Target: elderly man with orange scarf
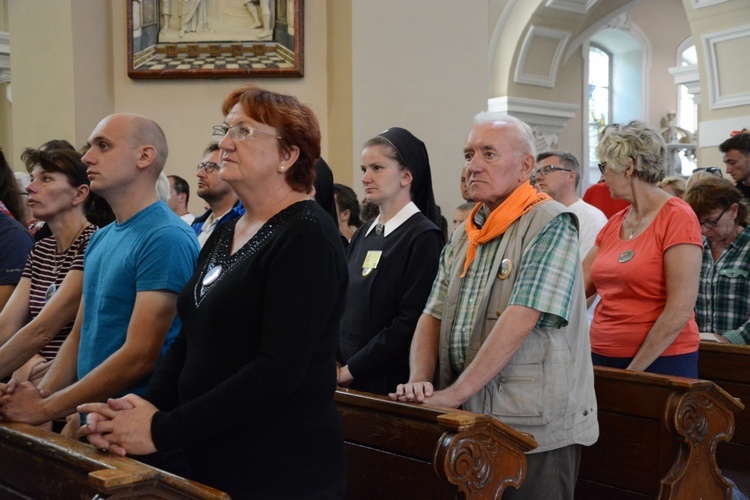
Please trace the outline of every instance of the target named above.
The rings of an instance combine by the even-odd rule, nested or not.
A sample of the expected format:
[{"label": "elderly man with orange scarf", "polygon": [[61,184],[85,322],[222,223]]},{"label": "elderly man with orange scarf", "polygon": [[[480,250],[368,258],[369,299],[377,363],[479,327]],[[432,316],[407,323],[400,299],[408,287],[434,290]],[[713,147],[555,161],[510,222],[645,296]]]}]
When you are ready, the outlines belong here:
[{"label": "elderly man with orange scarf", "polygon": [[507,491],[503,498],[537,498],[573,499],[581,446],[593,444],[599,436],[582,272],[579,256],[577,218],[547,195],[536,191],[528,180],[535,163],[534,136],[529,126],[514,117],[481,113],[467,138],[463,156],[470,175],[470,195],[478,203],[444,250],[431,294],[417,325],[411,346],[409,382],[399,385],[389,397],[395,400],[453,407],[491,415],[516,429],[533,434],[539,446],[527,455],[527,479],[519,489]]}]

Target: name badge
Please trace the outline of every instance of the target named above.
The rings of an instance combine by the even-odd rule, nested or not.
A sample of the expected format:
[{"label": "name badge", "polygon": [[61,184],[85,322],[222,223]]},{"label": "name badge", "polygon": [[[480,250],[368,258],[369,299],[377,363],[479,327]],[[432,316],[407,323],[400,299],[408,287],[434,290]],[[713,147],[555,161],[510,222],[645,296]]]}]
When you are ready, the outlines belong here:
[{"label": "name badge", "polygon": [[508,278],[512,270],[513,266],[512,262],[507,258],[502,260],[500,266],[498,274],[498,279],[504,280]]},{"label": "name badge", "polygon": [[365,257],[362,268],[362,276],[368,276],[373,270],[377,268],[380,259],[383,251],[376,250],[368,251]]}]

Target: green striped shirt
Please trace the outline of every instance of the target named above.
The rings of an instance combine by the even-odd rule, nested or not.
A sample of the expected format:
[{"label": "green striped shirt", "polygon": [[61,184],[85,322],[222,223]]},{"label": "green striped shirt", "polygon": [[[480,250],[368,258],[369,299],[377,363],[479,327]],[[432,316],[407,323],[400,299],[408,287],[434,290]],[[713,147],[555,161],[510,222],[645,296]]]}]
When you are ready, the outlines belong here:
[{"label": "green striped shirt", "polygon": [[[576,269],[579,264],[578,233],[571,214],[563,213],[553,219],[531,241],[523,256],[510,300],[508,305],[522,305],[542,312],[536,327],[559,328],[568,325],[571,297],[575,281]],[[495,258],[501,258],[497,253],[502,236],[478,247],[476,255],[466,273],[460,290],[450,338],[450,352],[451,366],[456,373],[461,373],[465,367],[466,354],[470,337],[478,318],[480,305],[485,292],[484,288]],[[443,250],[438,273],[425,308],[424,313],[442,321],[442,313],[453,265],[463,266],[465,262],[454,262],[454,246],[449,244]],[[480,228],[489,214],[484,208],[477,213],[475,221]]]}]

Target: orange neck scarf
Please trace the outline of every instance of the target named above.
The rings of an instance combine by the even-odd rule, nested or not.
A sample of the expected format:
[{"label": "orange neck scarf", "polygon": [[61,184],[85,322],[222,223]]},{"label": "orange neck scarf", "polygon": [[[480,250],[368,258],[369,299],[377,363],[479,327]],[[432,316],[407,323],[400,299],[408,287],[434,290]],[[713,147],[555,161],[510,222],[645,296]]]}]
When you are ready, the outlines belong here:
[{"label": "orange neck scarf", "polygon": [[538,204],[551,200],[550,196],[544,193],[539,193],[526,181],[517,188],[497,207],[492,211],[481,229],[476,226],[474,219],[476,214],[483,204],[479,203],[475,206],[466,222],[465,228],[469,243],[463,271],[461,277],[465,276],[468,269],[476,254],[477,247],[495,239],[506,231],[512,223],[525,214]]}]

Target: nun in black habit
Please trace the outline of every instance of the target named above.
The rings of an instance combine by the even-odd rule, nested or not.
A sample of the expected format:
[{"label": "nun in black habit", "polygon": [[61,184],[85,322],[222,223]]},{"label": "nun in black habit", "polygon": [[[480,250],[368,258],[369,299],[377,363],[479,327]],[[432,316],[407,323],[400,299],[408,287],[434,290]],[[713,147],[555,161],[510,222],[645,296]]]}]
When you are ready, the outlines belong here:
[{"label": "nun in black habit", "polygon": [[445,241],[439,227],[440,215],[434,200],[428,154],[424,143],[405,129],[394,127],[383,132],[366,143],[361,154],[362,181],[366,200],[379,205],[379,216],[356,231],[346,252],[349,275],[347,306],[341,321],[339,348],[339,385],[378,394],[386,395],[410,375],[408,360],[411,341],[417,321],[425,305],[438,269],[439,256]]}]

